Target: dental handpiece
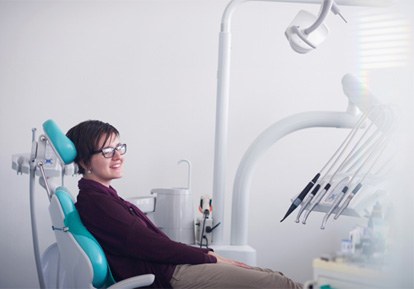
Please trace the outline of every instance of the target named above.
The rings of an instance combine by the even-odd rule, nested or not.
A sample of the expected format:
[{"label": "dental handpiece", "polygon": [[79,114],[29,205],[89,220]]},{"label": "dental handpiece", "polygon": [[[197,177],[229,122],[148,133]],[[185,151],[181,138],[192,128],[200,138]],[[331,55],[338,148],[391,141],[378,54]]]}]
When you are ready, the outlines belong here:
[{"label": "dental handpiece", "polygon": [[297,207],[301,204],[303,200],[315,184],[319,178],[320,177],[320,173],[318,173],[307,185],[298,196],[292,203],[282,220],[279,222],[283,222]]},{"label": "dental handpiece", "polygon": [[346,186],[342,189],[341,193],[336,196],[336,198],[330,209],[326,214],[324,217],[320,228],[325,230],[325,226],[328,219],[333,212],[337,207],[342,200],[346,194],[349,188],[350,187]]},{"label": "dental handpiece", "polygon": [[300,217],[301,215],[307,207],[313,198],[313,195],[311,194],[309,194],[303,202],[303,203],[300,209],[299,210],[299,211],[295,220],[296,223],[299,223],[300,221]]},{"label": "dental handpiece", "polygon": [[299,223],[300,217],[301,215],[308,206],[312,200],[319,190],[321,186],[320,182],[319,184],[318,182],[311,192],[306,198],[303,203],[303,204],[298,213],[295,222],[298,223]]},{"label": "dental handpiece", "polygon": [[353,198],[358,192],[361,188],[362,187],[362,183],[358,183],[357,185],[348,196],[344,201],[343,203],[340,207],[338,211],[334,217],[335,220],[339,218],[339,217],[348,206],[350,202]]},{"label": "dental handpiece", "polygon": [[[304,217],[302,221],[302,224],[306,224],[307,219],[310,213],[313,211],[317,204],[319,204],[322,199],[330,189],[331,186],[328,182],[326,185],[323,183],[322,183],[315,186],[315,187],[311,194],[312,196],[313,194],[312,199],[316,194],[317,196],[314,202],[310,204],[310,208],[306,211]],[[323,185],[325,185],[322,192],[318,193],[320,189]]]}]

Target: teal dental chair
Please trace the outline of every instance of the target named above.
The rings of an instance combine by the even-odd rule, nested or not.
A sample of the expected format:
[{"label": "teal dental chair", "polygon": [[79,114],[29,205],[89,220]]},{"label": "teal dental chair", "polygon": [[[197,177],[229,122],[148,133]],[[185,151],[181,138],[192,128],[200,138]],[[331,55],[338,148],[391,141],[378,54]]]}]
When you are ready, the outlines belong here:
[{"label": "teal dental chair", "polygon": [[[103,250],[97,241],[83,224],[77,211],[72,197],[69,191],[65,187],[61,186],[53,190],[50,196],[50,203],[49,210],[56,239],[56,243],[50,246],[43,255],[42,266],[46,287],[63,288],[96,288],[125,289],[149,286],[153,283],[155,276],[151,274],[138,276],[126,279],[116,283],[112,275],[105,255]],[[53,120],[48,120],[42,125],[47,138],[62,164],[68,164],[72,163],[76,156],[76,150],[73,143],[64,135]],[[51,274],[51,270],[57,271],[57,274]]]}]

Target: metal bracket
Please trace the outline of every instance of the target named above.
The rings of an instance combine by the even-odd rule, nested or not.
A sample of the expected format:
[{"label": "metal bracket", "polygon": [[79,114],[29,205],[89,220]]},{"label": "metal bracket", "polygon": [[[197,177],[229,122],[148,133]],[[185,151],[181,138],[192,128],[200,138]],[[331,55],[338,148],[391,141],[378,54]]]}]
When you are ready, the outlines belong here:
[{"label": "metal bracket", "polygon": [[69,231],[69,227],[63,226],[65,227],[59,228],[52,225],[52,230],[56,231],[60,231],[67,232]]}]

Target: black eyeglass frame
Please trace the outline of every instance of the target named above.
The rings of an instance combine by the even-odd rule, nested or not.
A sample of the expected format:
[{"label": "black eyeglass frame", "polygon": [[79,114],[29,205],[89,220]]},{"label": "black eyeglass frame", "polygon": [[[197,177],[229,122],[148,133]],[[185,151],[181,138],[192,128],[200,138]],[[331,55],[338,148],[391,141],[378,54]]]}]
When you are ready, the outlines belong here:
[{"label": "black eyeglass frame", "polygon": [[124,155],[127,151],[127,146],[124,142],[124,144],[119,144],[115,147],[105,147],[99,150],[95,151],[92,152],[92,155],[100,153],[105,157],[103,158],[113,158],[115,154],[115,151],[117,151],[122,155]]}]

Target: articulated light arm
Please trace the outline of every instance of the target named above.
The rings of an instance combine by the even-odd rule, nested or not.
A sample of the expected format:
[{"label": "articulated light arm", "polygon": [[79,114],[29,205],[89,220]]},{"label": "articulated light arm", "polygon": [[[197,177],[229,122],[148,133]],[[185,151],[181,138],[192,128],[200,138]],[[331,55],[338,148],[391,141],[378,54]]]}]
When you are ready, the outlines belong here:
[{"label": "articulated light arm", "polygon": [[[316,4],[321,4],[324,0],[233,0],[226,7],[222,17],[221,27],[221,31],[229,31],[231,23],[231,17],[236,8],[241,4],[248,2],[268,2],[289,3],[293,3]],[[376,7],[389,5],[393,0],[335,0],[336,5],[351,6],[372,6]],[[334,14],[336,14],[334,5],[333,9]],[[323,13],[328,13],[329,9],[328,11]]]},{"label": "articulated light arm", "polygon": [[[233,0],[226,7],[222,17],[221,28],[219,39],[218,79],[217,86],[216,120],[215,135],[215,150],[214,161],[213,184],[213,201],[215,205],[215,221],[224,223],[224,207],[226,187],[227,152],[229,95],[230,72],[231,54],[231,18],[234,11],[239,5],[249,1],[276,2],[309,3],[321,3],[321,0],[304,0],[300,1],[296,0]],[[223,236],[223,232],[224,226],[222,225],[216,229],[214,244],[222,245],[224,243]],[[331,2],[332,0],[327,0]]]},{"label": "articulated light arm", "polygon": [[[325,0],[233,0],[226,7],[222,17],[221,27],[221,31],[224,32],[229,32],[230,30],[231,22],[231,18],[233,13],[238,6],[246,2],[264,2],[297,3],[319,4],[320,4]],[[344,2],[349,2],[347,1],[339,1],[341,0],[335,2],[339,3]],[[333,0],[328,1],[333,3]]]}]

